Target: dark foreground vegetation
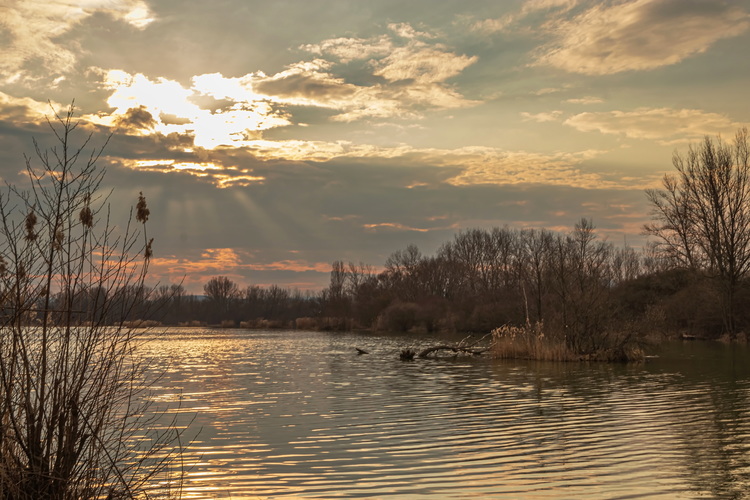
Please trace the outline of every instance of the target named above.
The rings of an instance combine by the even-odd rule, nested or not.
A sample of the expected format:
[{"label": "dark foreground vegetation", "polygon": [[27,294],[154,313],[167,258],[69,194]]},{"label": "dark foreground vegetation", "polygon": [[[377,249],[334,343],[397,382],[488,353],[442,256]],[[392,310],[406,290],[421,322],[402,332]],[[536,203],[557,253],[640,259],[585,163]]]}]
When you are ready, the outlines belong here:
[{"label": "dark foreground vegetation", "polygon": [[102,149],[88,151],[85,136],[82,146],[74,146],[77,125],[71,111],[50,123],[58,144],[48,151],[37,146],[34,161],[27,159],[23,187],[9,186],[0,193],[0,500],[124,499],[165,497],[178,490],[182,473],[178,466],[181,449],[176,423],[150,408],[144,390],[153,381],[138,353],[140,331],[127,327],[122,321],[136,310],[144,314],[142,290],[151,254],[151,240],[146,237],[146,222],[150,213],[141,194],[130,223],[118,228],[111,225],[107,196],[99,190],[104,172],[95,166]]}]

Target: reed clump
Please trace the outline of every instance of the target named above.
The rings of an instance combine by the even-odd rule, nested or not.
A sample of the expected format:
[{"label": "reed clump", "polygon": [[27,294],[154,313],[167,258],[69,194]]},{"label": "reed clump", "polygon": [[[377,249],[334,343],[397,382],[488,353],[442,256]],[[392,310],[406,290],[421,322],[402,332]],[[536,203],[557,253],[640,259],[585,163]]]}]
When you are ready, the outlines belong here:
[{"label": "reed clump", "polygon": [[532,323],[522,326],[504,325],[492,331],[492,337],[491,354],[498,359],[518,359],[544,361],[566,361],[637,362],[645,360],[645,353],[633,335],[625,332],[608,332],[595,334],[596,340],[587,344],[595,346],[585,350],[577,349],[574,343],[562,332],[546,332],[542,322]]}]

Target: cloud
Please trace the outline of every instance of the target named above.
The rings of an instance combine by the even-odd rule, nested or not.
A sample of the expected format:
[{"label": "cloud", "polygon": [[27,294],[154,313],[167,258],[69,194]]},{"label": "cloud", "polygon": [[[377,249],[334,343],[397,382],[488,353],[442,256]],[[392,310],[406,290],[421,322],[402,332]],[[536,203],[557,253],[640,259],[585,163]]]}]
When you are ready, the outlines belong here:
[{"label": "cloud", "polygon": [[255,77],[252,82],[252,87],[262,95],[274,98],[278,101],[292,104],[315,105],[325,107],[340,108],[344,106],[346,101],[358,92],[358,87],[347,83],[341,78],[335,77],[328,71],[333,64],[319,59],[311,62],[302,62],[291,65],[286,70],[269,77],[262,75]]},{"label": "cloud", "polygon": [[553,11],[562,12],[566,12],[574,8],[581,0],[526,0],[523,4],[521,10],[516,13],[510,13],[498,18],[492,18],[480,20],[473,23],[470,28],[474,31],[486,34],[493,34],[507,29],[525,18],[538,12]]},{"label": "cloud", "polygon": [[521,10],[522,14],[527,15],[534,12],[557,9],[561,9],[567,11],[571,9],[581,2],[578,0],[526,0],[523,5]]},{"label": "cloud", "polygon": [[392,23],[387,26],[393,33],[400,37],[408,39],[425,38],[434,38],[434,36],[429,33],[415,30],[410,24],[406,23]]},{"label": "cloud", "polygon": [[387,81],[396,82],[408,79],[419,84],[428,84],[442,82],[461,73],[467,67],[473,64],[479,59],[475,56],[457,55],[447,51],[440,45],[433,47],[404,47],[396,49],[385,58],[375,64],[375,75],[384,77]]},{"label": "cloud", "polygon": [[218,188],[226,188],[236,186],[246,186],[263,183],[267,178],[263,176],[254,175],[253,170],[248,168],[239,168],[233,165],[226,166],[220,163],[209,161],[196,162],[192,161],[179,161],[171,159],[139,160],[127,160],[121,160],[123,165],[131,169],[146,172],[156,172],[168,174],[182,173],[201,178],[207,179]]},{"label": "cloud", "polygon": [[548,112],[543,112],[535,114],[524,112],[520,113],[524,121],[534,121],[540,123],[558,121],[563,112],[559,110]]},{"label": "cloud", "polygon": [[347,63],[359,59],[368,59],[372,57],[382,57],[387,55],[392,50],[393,44],[388,34],[367,39],[361,38],[351,38],[343,37],[325,40],[316,44],[306,44],[299,47],[300,49],[319,56],[333,56],[343,63]]},{"label": "cloud", "polygon": [[730,134],[743,125],[733,121],[726,115],[691,109],[651,108],[642,107],[631,111],[588,112],[575,115],[565,120],[564,124],[584,132],[598,132],[606,134],[621,135],[635,139],[643,139],[656,140],[663,144],[669,144],[697,139],[707,135]]},{"label": "cloud", "polygon": [[[369,38],[337,38],[299,47],[320,57],[316,60],[292,65],[285,71],[258,81],[254,87],[275,100],[319,106],[340,111],[333,119],[337,121],[349,122],[366,118],[419,118],[424,109],[448,109],[472,106],[477,102],[466,99],[446,82],[477,61],[478,57],[456,54],[444,45],[432,42],[433,35],[415,30],[410,24],[390,24],[388,29],[398,37],[386,35]],[[334,57],[340,63],[358,62],[359,83],[354,84],[335,74],[338,68],[325,57]]]},{"label": "cloud", "polygon": [[385,230],[413,232],[427,232],[435,230],[443,230],[446,228],[420,228],[412,227],[405,225],[401,223],[387,222],[379,223],[364,224],[363,227],[368,230]]},{"label": "cloud", "polygon": [[605,101],[600,98],[591,96],[587,96],[582,98],[574,98],[568,99],[564,102],[575,104],[581,104],[586,105],[603,103]]},{"label": "cloud", "polygon": [[141,105],[140,106],[128,109],[124,114],[117,116],[114,122],[115,126],[119,128],[139,131],[140,130],[149,130],[154,128],[157,123],[151,113],[147,110],[145,106]]},{"label": "cloud", "polygon": [[65,107],[55,102],[42,102],[26,97],[15,97],[0,91],[0,119],[5,120],[11,120],[19,122],[36,123],[44,121],[46,117],[52,115],[55,111],[62,112]]},{"label": "cloud", "polygon": [[607,179],[601,174],[582,170],[580,164],[601,154],[600,151],[591,150],[572,153],[565,152],[553,154],[533,153],[522,151],[507,151],[485,148],[464,148],[456,152],[445,154],[445,161],[461,167],[461,173],[447,180],[447,183],[457,186],[486,185],[536,185],[569,186],[588,189],[632,189],[635,185],[614,179]]},{"label": "cloud", "polygon": [[56,41],[82,21],[96,13],[105,13],[120,21],[127,23],[138,29],[143,29],[155,19],[144,0],[89,0],[85,2],[70,0],[62,0],[51,2],[40,0],[11,0],[0,11],[0,27],[4,33],[5,43],[2,47],[3,56],[0,60],[0,77],[7,82],[14,82],[41,77],[53,79],[73,68],[77,59],[78,47],[73,43],[62,45]]},{"label": "cloud", "polygon": [[164,147],[171,148],[170,144],[154,143],[152,149],[140,148],[137,158],[119,160],[123,165],[133,170],[174,175],[187,175],[220,188],[239,186],[265,185],[272,189],[299,177],[314,179],[315,183],[325,183],[338,178],[345,172],[349,175],[360,176],[367,172],[378,172],[375,182],[383,182],[396,189],[430,190],[446,185],[463,187],[481,185],[509,186],[530,185],[569,186],[581,188],[638,189],[650,183],[651,179],[628,177],[583,165],[592,161],[604,152],[595,150],[548,153],[538,153],[477,146],[452,149],[422,148],[405,145],[391,147],[340,141],[266,140],[248,140],[242,149],[192,150],[180,142],[175,142],[181,159],[174,159]]},{"label": "cloud", "polygon": [[[357,85],[336,74],[339,68],[336,63],[321,57],[288,65],[284,70],[272,75],[256,72],[237,77],[225,77],[220,72],[193,76],[190,87],[163,77],[155,78],[114,69],[98,69],[102,87],[112,93],[106,102],[115,112],[85,116],[92,122],[106,126],[125,125],[131,133],[188,134],[194,136],[195,146],[207,149],[222,147],[246,147],[265,130],[292,125],[292,116],[287,110],[294,106],[314,107],[333,111],[332,121],[349,122],[368,118],[383,119],[420,119],[426,110],[459,108],[477,104],[466,99],[445,82],[476,62],[478,57],[454,54],[441,44],[428,45],[418,39],[430,37],[404,24],[389,27],[401,34],[403,46],[393,48],[393,40],[386,36],[368,39],[335,39],[301,47],[306,50],[323,56],[338,55],[344,59],[370,57],[363,65],[368,74]],[[132,122],[136,118],[134,109],[143,120],[149,113],[152,120],[136,128]]]},{"label": "cloud", "polygon": [[677,63],[688,57],[704,52],[718,40],[740,35],[750,27],[750,14],[733,3],[719,0],[636,0],[611,4],[597,4],[571,19],[555,18],[547,23],[546,27],[555,39],[542,47],[534,64],[551,66],[571,72],[595,75],[602,75],[634,70],[648,70]]},{"label": "cloud", "polygon": [[213,276],[224,275],[241,285],[245,284],[249,276],[270,271],[283,271],[295,273],[304,273],[308,272],[329,274],[331,266],[328,262],[312,262],[302,259],[290,259],[271,261],[260,260],[251,252],[236,248],[206,248],[194,255],[176,256],[177,255],[155,256],[150,260],[150,274],[158,276],[165,283],[182,283],[190,290],[199,294],[204,283]]}]

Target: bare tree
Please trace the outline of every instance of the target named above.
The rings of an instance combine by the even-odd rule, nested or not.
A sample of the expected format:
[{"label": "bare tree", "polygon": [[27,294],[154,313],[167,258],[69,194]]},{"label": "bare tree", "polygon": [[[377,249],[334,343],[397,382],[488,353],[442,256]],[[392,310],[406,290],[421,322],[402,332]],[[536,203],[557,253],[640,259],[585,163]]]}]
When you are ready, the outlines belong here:
[{"label": "bare tree", "polygon": [[652,206],[652,222],[644,227],[646,233],[657,237],[662,251],[685,266],[705,271],[716,279],[723,303],[725,330],[734,338],[736,334],[736,293],[740,283],[750,271],[750,151],[747,128],[738,131],[732,144],[706,137],[700,145],[690,147],[685,155],[676,152],[673,156],[673,165],[677,171],[676,175],[665,175],[662,190],[648,190],[646,194]]},{"label": "bare tree", "polygon": [[45,150],[34,141],[37,165],[26,158],[27,191],[10,185],[0,196],[0,290],[2,297],[0,328],[0,499],[57,499],[132,498],[147,495],[151,484],[166,469],[174,455],[174,426],[161,424],[161,431],[143,417],[148,403],[143,396],[149,379],[137,351],[141,331],[125,327],[122,321],[144,296],[128,293],[134,287],[142,290],[151,254],[151,240],[146,238],[145,225],[149,212],[142,194],[133,220],[123,228],[112,227],[107,196],[99,193],[104,172],[95,165],[103,149],[85,155],[90,135],[79,148],[72,145],[77,125],[72,108],[48,122],[57,142],[55,147]]},{"label": "bare tree", "polygon": [[549,288],[549,281],[548,277],[550,265],[552,248],[554,240],[554,234],[546,229],[531,229],[520,232],[523,269],[526,279],[530,284],[530,288],[533,294],[536,321],[542,322],[544,320],[543,299]]},{"label": "bare tree", "polygon": [[210,279],[204,286],[204,292],[207,299],[211,302],[216,320],[228,319],[221,316],[230,313],[232,304],[240,298],[241,292],[237,284],[226,276],[218,276]]}]

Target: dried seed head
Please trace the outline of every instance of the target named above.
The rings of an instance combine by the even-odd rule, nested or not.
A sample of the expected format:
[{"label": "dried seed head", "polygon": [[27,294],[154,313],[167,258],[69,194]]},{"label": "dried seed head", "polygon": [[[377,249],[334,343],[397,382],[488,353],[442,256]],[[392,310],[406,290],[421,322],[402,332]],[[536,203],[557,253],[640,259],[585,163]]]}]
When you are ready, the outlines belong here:
[{"label": "dried seed head", "polygon": [[93,227],[93,214],[91,210],[88,205],[82,208],[79,215],[79,219],[83,225],[89,228]]},{"label": "dried seed head", "polygon": [[25,222],[26,235],[25,238],[29,241],[33,241],[37,239],[37,235],[35,232],[35,227],[37,223],[37,218],[35,214],[33,208],[26,217]]},{"label": "dried seed head", "polygon": [[56,250],[61,250],[65,238],[63,230],[60,228],[58,228],[55,234],[53,245]]},{"label": "dried seed head", "polygon": [[144,255],[145,260],[149,260],[153,254],[152,248],[153,238],[151,238],[147,244],[145,248]]},{"label": "dried seed head", "polygon": [[138,198],[138,202],[136,206],[136,220],[143,223],[147,221],[150,214],[150,210],[147,207],[146,201],[145,197],[141,191]]},{"label": "dried seed head", "polygon": [[0,277],[4,277],[6,274],[8,269],[7,268],[7,263],[4,257],[0,255]]}]

